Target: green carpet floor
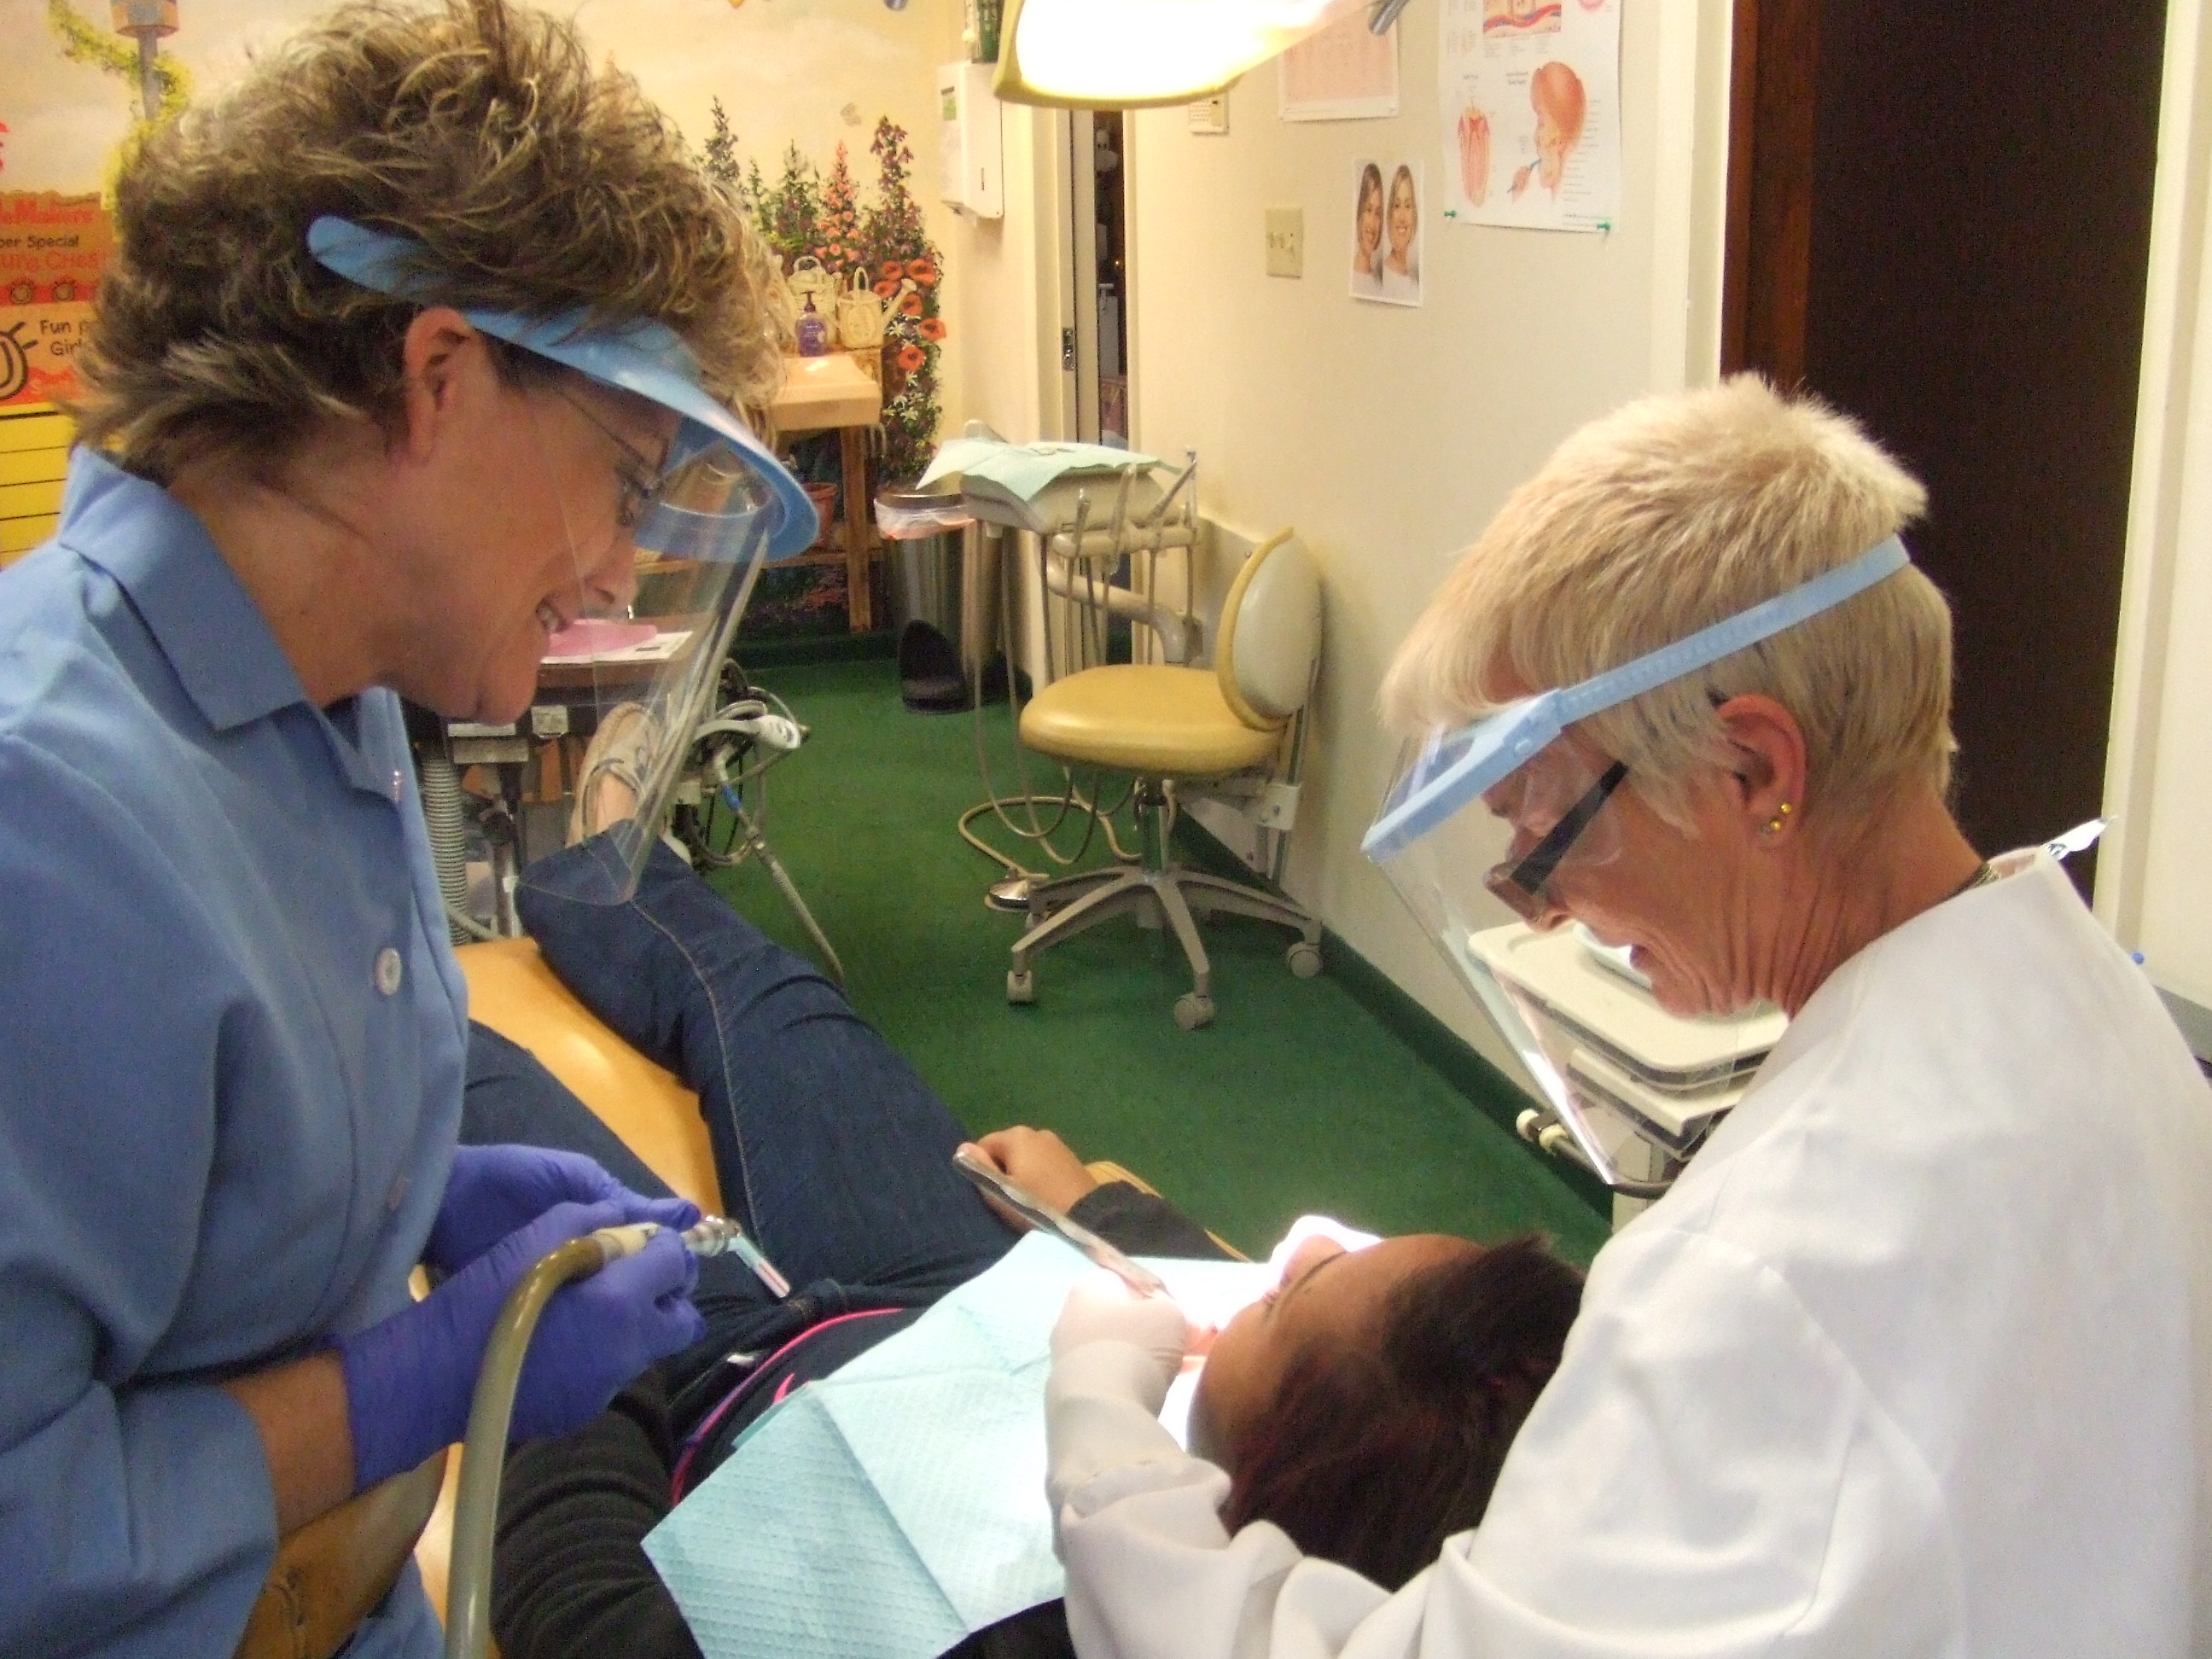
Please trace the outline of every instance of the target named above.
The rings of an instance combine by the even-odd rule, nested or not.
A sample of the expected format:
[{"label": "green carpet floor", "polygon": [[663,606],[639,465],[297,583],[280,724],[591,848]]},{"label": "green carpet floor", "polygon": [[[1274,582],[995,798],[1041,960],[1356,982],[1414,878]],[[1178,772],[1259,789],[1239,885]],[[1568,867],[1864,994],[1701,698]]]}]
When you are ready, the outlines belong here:
[{"label": "green carpet floor", "polygon": [[[1381,1231],[1443,1231],[1485,1240],[1531,1229],[1551,1236],[1563,1252],[1585,1262],[1606,1236],[1601,1218],[1529,1150],[1481,1113],[1330,978],[1297,981],[1284,963],[1287,930],[1228,919],[1207,926],[1218,1019],[1197,1033],[1180,1030],[1170,1012],[1188,977],[1170,938],[1109,922],[1036,958],[1036,1005],[1014,1009],[1004,999],[1008,950],[1020,923],[980,902],[997,868],[961,841],[954,827],[959,812],[982,799],[969,715],[914,715],[901,706],[892,664],[877,660],[755,669],[755,678],[787,698],[814,735],[769,778],[767,835],[846,964],[850,997],[976,1133],[1020,1121],[1054,1128],[1083,1155],[1121,1162],[1242,1250],[1261,1253],[1297,1213],[1318,1210]],[[806,951],[805,938],[763,872],[748,863],[717,878],[738,908],[781,940]],[[1001,793],[1014,787],[1008,718],[1003,705],[986,715]]]}]

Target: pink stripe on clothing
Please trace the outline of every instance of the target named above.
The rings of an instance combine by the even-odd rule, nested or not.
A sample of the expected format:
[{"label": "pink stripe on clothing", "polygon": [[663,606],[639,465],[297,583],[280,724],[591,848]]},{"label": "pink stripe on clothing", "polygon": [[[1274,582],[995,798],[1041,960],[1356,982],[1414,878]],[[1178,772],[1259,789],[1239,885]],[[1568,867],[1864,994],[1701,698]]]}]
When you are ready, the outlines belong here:
[{"label": "pink stripe on clothing", "polygon": [[[680,1501],[684,1493],[690,1470],[698,1451],[717,1425],[747,1394],[755,1380],[769,1373],[800,1346],[823,1332],[846,1322],[899,1312],[900,1309],[874,1309],[850,1312],[818,1322],[797,1334],[758,1365],[726,1396],[688,1437],[672,1476],[672,1498]],[[787,1375],[771,1403],[781,1402],[793,1379]]]}]

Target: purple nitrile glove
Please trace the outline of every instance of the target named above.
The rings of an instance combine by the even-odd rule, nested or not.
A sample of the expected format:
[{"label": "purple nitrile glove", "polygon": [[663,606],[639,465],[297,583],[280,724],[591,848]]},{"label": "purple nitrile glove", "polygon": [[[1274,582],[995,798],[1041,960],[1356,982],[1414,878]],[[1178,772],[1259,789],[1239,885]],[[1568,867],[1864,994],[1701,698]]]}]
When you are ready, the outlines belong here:
[{"label": "purple nitrile glove", "polygon": [[[497,1242],[423,1300],[337,1343],[347,1391],[357,1492],[410,1468],[462,1437],[484,1350],[499,1310],[514,1284],[543,1256],[566,1241],[627,1219],[620,1202],[562,1203]],[[640,1251],[556,1292],[544,1310],[520,1379],[510,1439],[570,1432],[603,1410],[616,1391],[654,1362],[698,1340],[705,1325],[688,1297],[696,1276],[696,1261],[673,1232],[663,1230]]]},{"label": "purple nitrile glove", "polygon": [[624,1186],[592,1158],[580,1154],[521,1145],[458,1146],[438,1214],[422,1254],[425,1263],[441,1273],[458,1273],[501,1239],[562,1202],[621,1205],[620,1222],[652,1221],[680,1232],[700,1219],[699,1209],[684,1199],[647,1199]]}]

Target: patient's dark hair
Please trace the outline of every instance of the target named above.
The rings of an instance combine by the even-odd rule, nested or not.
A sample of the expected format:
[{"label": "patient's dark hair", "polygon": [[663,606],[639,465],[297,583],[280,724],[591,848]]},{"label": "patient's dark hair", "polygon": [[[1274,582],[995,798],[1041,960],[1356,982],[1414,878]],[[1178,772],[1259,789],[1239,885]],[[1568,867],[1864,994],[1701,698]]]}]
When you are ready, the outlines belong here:
[{"label": "patient's dark hair", "polygon": [[1582,1275],[1532,1237],[1427,1267],[1396,1286],[1384,1307],[1372,1346],[1324,1344],[1295,1361],[1270,1409],[1243,1447],[1222,1518],[1232,1531],[1256,1518],[1278,1524],[1304,1553],[1334,1559],[1393,1590],[1438,1557],[1443,1540],[1480,1520],[1510,1443],[1555,1368],[1580,1303]]}]

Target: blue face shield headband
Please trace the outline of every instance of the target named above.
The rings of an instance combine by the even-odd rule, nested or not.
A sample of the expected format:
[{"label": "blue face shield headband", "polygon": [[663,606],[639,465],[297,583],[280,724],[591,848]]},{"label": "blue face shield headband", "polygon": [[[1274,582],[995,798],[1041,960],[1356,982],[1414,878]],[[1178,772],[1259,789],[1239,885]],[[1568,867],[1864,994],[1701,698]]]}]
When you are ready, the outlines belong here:
[{"label": "blue face shield headband", "polygon": [[[609,386],[633,393],[683,417],[665,467],[632,533],[638,547],[681,559],[741,559],[761,540],[770,561],[793,557],[814,544],[819,523],[804,489],[736,415],[704,390],[689,349],[672,329],[645,319],[614,327],[594,326],[581,311],[545,319],[465,307],[460,313],[475,327]],[[436,303],[437,277],[421,244],[327,215],[313,222],[307,238],[310,252],[323,266],[363,288],[425,305]]]},{"label": "blue face shield headband", "polygon": [[1431,735],[1396,782],[1362,843],[1364,853],[1380,864],[1398,855],[1541,755],[1573,724],[1721,660],[1847,600],[1904,568],[1911,561],[1902,541],[1893,536],[1844,565],[1660,649],[1582,682],[1518,700],[1466,726]]}]

